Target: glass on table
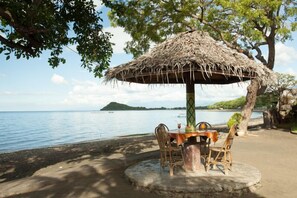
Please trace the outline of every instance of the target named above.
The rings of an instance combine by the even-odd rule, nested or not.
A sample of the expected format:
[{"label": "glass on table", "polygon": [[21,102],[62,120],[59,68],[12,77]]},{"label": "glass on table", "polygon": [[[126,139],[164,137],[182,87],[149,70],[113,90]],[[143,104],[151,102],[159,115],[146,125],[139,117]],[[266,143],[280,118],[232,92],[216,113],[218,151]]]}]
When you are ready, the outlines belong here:
[{"label": "glass on table", "polygon": [[181,123],[177,123],[179,124],[177,126],[179,131],[181,128]]}]

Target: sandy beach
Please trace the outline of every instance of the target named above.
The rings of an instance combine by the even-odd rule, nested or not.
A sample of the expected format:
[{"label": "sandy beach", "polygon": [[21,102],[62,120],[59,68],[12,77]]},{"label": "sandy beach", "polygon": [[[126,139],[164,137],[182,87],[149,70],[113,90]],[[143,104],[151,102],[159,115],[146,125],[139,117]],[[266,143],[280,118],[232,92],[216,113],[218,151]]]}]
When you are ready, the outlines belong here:
[{"label": "sandy beach", "polygon": [[[134,188],[124,176],[124,170],[128,167],[142,160],[159,157],[158,146],[154,136],[151,134],[142,136],[122,137],[114,140],[110,140],[68,145],[57,147],[21,151],[12,153],[0,154],[0,197],[144,197],[162,197],[152,192],[143,192]],[[265,130],[258,127],[250,130],[250,135],[243,137],[236,137],[232,151],[234,161],[242,162],[253,166],[259,169],[262,175],[261,186],[255,193],[246,195],[246,197],[281,197],[286,198],[297,197],[297,171],[296,167],[297,161],[297,136],[281,129],[277,129]]]}]

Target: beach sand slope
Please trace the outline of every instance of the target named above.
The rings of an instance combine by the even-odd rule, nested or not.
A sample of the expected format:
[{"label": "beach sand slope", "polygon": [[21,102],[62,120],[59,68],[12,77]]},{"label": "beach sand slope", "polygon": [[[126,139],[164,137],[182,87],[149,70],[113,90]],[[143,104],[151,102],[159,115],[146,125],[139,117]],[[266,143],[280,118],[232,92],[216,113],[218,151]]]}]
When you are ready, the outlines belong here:
[{"label": "beach sand slope", "polygon": [[[147,136],[122,138],[100,142],[93,142],[43,149],[38,149],[0,155],[1,164],[0,187],[0,197],[119,197],[123,198],[128,197],[162,197],[152,192],[143,192],[134,188],[124,176],[124,170],[128,167],[142,160],[159,157],[158,147],[154,136],[150,135]],[[259,169],[262,175],[261,186],[254,194],[245,195],[248,197],[281,197],[286,198],[297,197],[297,136],[292,134],[287,131],[277,130],[265,130],[257,128],[251,131],[251,135],[242,137],[236,137],[232,148],[232,152],[234,161],[242,162],[253,166]]]}]

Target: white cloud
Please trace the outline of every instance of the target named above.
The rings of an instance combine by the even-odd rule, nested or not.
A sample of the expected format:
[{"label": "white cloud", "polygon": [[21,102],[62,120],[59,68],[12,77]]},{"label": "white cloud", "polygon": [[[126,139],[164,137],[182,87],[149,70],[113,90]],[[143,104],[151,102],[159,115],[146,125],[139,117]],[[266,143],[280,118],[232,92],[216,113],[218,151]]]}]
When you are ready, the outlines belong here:
[{"label": "white cloud", "polygon": [[245,96],[247,92],[247,87],[249,84],[248,82],[246,83],[237,83],[225,85],[208,85],[196,86],[196,106],[203,106],[215,103],[215,102],[231,100],[235,99],[242,96]]},{"label": "white cloud", "polygon": [[94,106],[102,106],[107,104],[111,98],[111,95],[115,94],[115,90],[114,90],[110,87],[108,88],[92,81],[74,81],[72,90],[69,92],[67,98],[62,102],[66,105],[73,106],[81,105]]},{"label": "white cloud", "polygon": [[[93,0],[94,6],[95,4],[95,9],[98,10],[99,10],[104,6],[102,2],[102,0]],[[87,0],[88,2],[91,0]]]},{"label": "white cloud", "polygon": [[281,43],[277,43],[275,47],[276,47],[276,65],[283,66],[285,67],[290,64],[297,62],[297,50],[295,48],[286,46],[285,44]]},{"label": "white cloud", "polygon": [[55,74],[54,74],[51,79],[51,81],[55,84],[59,84],[57,85],[62,84],[67,84],[68,82],[63,78],[65,77]]},{"label": "white cloud", "polygon": [[297,79],[297,70],[296,70],[292,68],[287,68],[283,70],[282,69],[281,73],[289,74],[295,76]]},{"label": "white cloud", "polygon": [[103,6],[103,4],[101,0],[95,0],[93,1],[95,6],[96,6],[96,10],[101,10],[101,9]]},{"label": "white cloud", "polygon": [[[110,40],[114,45],[112,46],[113,48],[113,52],[114,54],[121,53],[125,53],[124,49],[125,45],[126,42],[132,40],[131,36],[128,34],[124,32],[124,28],[120,27],[106,27],[108,28],[104,28],[104,32],[108,32],[112,34],[112,36]],[[76,47],[77,49],[78,44],[75,44],[64,47],[67,52],[68,51],[76,53],[78,53]]]},{"label": "white cloud", "polygon": [[[73,87],[63,102],[64,105],[71,106],[92,106],[99,109],[113,101],[136,106],[144,106],[148,105],[151,107],[157,107],[164,106],[168,107],[179,106],[186,106],[186,87],[183,85],[159,85],[151,86],[140,84],[119,83],[114,86],[110,84],[97,83],[92,81],[73,81]],[[247,83],[239,85],[235,84],[229,85],[219,85],[215,86],[211,85],[200,86],[196,86],[196,105],[198,106],[211,104],[218,101],[234,99],[241,96],[245,96]]]},{"label": "white cloud", "polygon": [[2,99],[6,97],[13,97],[8,100],[9,103],[12,100],[23,101],[24,98],[30,98],[32,102],[33,101],[37,99],[35,98],[39,98],[39,99],[43,97],[50,97],[61,96],[57,93],[53,92],[42,91],[44,92],[26,92],[8,91],[0,91],[0,95],[2,98],[0,99]]},{"label": "white cloud", "polygon": [[68,93],[68,97],[64,101],[64,105],[91,105],[100,108],[106,105],[110,102],[114,101],[127,104],[140,103],[149,103],[163,101],[184,101],[185,95],[180,88],[167,87],[160,87],[162,86],[155,87],[151,87],[147,85],[137,84],[133,84],[129,85],[128,83],[120,84],[120,83],[114,86],[110,84],[97,83],[90,81],[80,82],[75,80],[72,90]]},{"label": "white cloud", "polygon": [[34,98],[41,96],[53,96],[57,95],[56,93],[52,92],[24,92],[2,91],[1,93],[0,91],[0,96],[17,96],[15,97],[20,98],[26,96],[30,97],[31,96],[36,97]]},{"label": "white cloud", "polygon": [[16,95],[16,94],[10,91],[2,91],[4,92],[0,92],[0,96],[7,96]]},{"label": "white cloud", "polygon": [[110,41],[116,45],[113,45],[113,52],[116,53],[125,53],[124,51],[125,43],[128,41],[132,40],[131,36],[125,32],[124,33],[124,28],[120,27],[108,27],[103,29],[105,30],[103,31],[111,33],[113,35]]}]

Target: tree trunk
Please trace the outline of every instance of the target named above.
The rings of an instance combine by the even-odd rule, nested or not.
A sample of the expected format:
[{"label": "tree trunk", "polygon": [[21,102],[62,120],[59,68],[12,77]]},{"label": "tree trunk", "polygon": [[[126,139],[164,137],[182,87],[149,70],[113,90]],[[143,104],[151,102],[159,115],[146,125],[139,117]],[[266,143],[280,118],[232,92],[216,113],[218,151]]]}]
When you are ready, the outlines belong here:
[{"label": "tree trunk", "polygon": [[269,110],[265,111],[264,110],[263,114],[264,128],[267,129],[271,129],[272,128],[271,115]]},{"label": "tree trunk", "polygon": [[257,94],[259,87],[259,83],[257,80],[253,79],[247,89],[246,102],[246,103],[243,108],[242,113],[242,119],[239,125],[239,129],[237,133],[239,135],[244,135],[248,133],[247,131],[248,123],[250,119],[252,113],[256,102]]},{"label": "tree trunk", "polygon": [[[242,119],[239,125],[239,129],[237,133],[239,135],[244,135],[248,134],[248,129],[247,131],[249,121],[255,105],[256,103],[257,95],[263,93],[266,87],[262,87],[262,89],[260,89],[259,82],[256,81],[258,80],[253,79],[248,87],[246,98],[246,102],[243,108],[242,113]],[[270,35],[266,39],[268,46],[268,61],[267,63],[260,61],[267,67],[272,70],[274,66],[275,58],[275,29],[274,25],[271,29],[271,31]],[[258,55],[262,56],[261,53]]]},{"label": "tree trunk", "polygon": [[263,114],[264,128],[267,129],[276,128],[276,127],[275,123],[277,122],[277,118],[276,111],[271,109],[270,110],[264,111]]}]

